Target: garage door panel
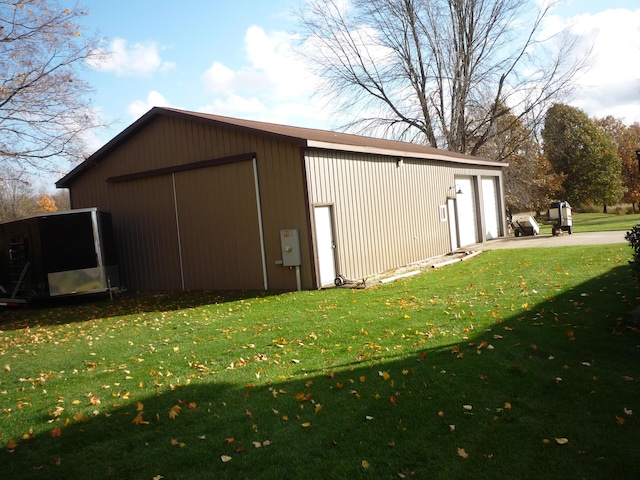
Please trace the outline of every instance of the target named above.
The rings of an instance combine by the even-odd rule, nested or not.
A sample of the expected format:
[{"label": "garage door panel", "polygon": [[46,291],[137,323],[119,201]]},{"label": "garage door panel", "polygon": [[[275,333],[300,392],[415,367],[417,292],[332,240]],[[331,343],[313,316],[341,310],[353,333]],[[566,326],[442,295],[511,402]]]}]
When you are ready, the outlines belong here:
[{"label": "garage door panel", "polygon": [[493,239],[499,237],[499,225],[498,202],[495,177],[482,177],[482,192],[484,216],[484,224],[486,239]]},{"label": "garage door panel", "polygon": [[258,211],[252,163],[247,161],[178,173],[175,175],[176,189],[176,201],[181,240],[185,289],[264,289]]},{"label": "garage door panel", "polygon": [[460,243],[460,247],[472,244],[478,242],[476,213],[475,190],[473,187],[473,182],[471,177],[456,177],[455,181],[457,186],[462,193],[456,195],[456,209],[458,217],[458,223]]}]

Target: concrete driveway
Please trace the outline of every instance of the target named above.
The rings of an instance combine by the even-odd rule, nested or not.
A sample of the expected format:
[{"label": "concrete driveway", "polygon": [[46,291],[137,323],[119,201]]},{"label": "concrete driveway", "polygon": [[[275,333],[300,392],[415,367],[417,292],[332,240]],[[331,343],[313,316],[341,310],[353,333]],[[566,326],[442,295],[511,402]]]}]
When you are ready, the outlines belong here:
[{"label": "concrete driveway", "polygon": [[550,234],[532,236],[514,237],[503,237],[490,240],[485,243],[476,244],[463,248],[466,250],[486,250],[510,248],[556,247],[603,244],[628,243],[624,238],[627,231],[610,231],[606,232],[589,232],[569,234],[565,232],[558,236],[554,236]]}]

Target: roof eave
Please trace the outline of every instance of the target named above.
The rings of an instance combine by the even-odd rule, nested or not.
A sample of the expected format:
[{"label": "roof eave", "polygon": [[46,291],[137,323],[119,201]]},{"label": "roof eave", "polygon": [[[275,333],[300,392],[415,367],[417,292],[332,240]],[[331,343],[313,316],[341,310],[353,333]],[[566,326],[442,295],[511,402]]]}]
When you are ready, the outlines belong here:
[{"label": "roof eave", "polygon": [[461,164],[470,164],[479,166],[496,167],[504,168],[508,166],[508,163],[482,159],[478,157],[464,156],[456,157],[448,154],[444,151],[441,153],[431,152],[427,153],[419,152],[412,152],[368,146],[357,146],[318,141],[310,140],[306,143],[309,148],[343,151],[381,155],[406,158],[412,158],[430,160],[436,160]]}]

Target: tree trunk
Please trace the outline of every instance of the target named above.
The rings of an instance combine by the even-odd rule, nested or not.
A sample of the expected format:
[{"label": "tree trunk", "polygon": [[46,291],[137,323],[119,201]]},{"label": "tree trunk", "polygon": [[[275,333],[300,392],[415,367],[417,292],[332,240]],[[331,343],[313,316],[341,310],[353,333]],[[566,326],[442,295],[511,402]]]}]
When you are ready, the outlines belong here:
[{"label": "tree trunk", "polygon": [[603,205],[603,213],[606,214],[607,212],[607,205],[605,205],[607,204]]}]

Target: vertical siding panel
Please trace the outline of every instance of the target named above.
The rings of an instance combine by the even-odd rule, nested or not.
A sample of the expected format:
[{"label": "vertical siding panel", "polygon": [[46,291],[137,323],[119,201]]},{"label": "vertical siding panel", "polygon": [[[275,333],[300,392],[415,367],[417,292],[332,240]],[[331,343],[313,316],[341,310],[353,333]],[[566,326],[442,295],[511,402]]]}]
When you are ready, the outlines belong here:
[{"label": "vertical siding panel", "polygon": [[[402,166],[396,167],[396,157],[322,151],[309,151],[306,156],[310,203],[333,203],[336,227],[337,255],[340,260],[339,272],[349,277],[361,277],[435,256],[450,251],[448,222],[440,222],[439,205],[445,205],[449,186],[455,185],[455,176],[470,172],[478,176],[479,169],[433,161],[404,158]],[[495,175],[496,170],[486,169]]]},{"label": "vertical siding panel", "polygon": [[253,175],[252,162],[246,161],[217,167],[185,171],[176,175],[181,234],[184,257],[186,289],[260,289],[262,285],[262,265],[259,242],[255,196],[253,192]]},{"label": "vertical siding panel", "polygon": [[[118,183],[105,183],[106,178],[198,161],[256,152],[262,193],[268,275],[271,289],[294,289],[296,285],[295,271],[274,264],[280,258],[279,229],[296,228],[300,229],[304,261],[302,272],[303,289],[313,285],[305,195],[299,146],[261,136],[250,135],[201,122],[160,116],[112,151],[98,164],[84,174],[73,185],[74,207],[97,206],[112,212],[120,256],[122,275],[132,290],[167,290],[180,288],[180,277],[171,174]],[[179,198],[183,241],[194,243],[194,249],[185,251],[185,265],[190,267],[189,281],[198,288],[230,288],[227,279],[232,278],[238,288],[263,288],[262,258],[245,254],[246,242],[235,240],[232,235],[222,236],[226,224],[239,220],[234,227],[240,237],[256,240],[257,218],[243,220],[248,216],[238,208],[252,209],[252,216],[257,215],[252,161],[246,161],[240,178],[220,166],[193,172],[195,178],[191,185],[201,181],[200,188],[182,187],[194,200]],[[212,260],[208,250],[222,251],[226,249],[232,253],[218,257],[216,268],[199,268]],[[181,172],[176,174],[177,183],[182,184],[183,180]],[[229,214],[237,205],[234,216]]]}]

